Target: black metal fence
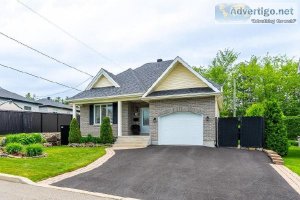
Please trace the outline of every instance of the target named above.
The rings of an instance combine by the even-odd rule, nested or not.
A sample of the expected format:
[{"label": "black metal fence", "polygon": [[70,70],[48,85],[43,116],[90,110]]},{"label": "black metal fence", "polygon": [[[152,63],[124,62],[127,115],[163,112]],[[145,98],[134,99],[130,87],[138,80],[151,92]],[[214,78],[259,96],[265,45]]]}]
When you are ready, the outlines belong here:
[{"label": "black metal fence", "polygon": [[21,133],[44,132],[60,132],[60,125],[69,125],[72,119],[72,115],[68,114],[45,113],[33,112],[26,112],[6,111],[0,111],[0,134],[17,133]]},{"label": "black metal fence", "polygon": [[240,117],[242,118],[234,117],[230,117],[228,118],[218,118],[218,137],[217,135],[218,142],[218,146],[225,147],[237,147],[240,140],[240,147],[255,147],[259,148],[263,147],[264,143],[264,119],[261,117]]}]

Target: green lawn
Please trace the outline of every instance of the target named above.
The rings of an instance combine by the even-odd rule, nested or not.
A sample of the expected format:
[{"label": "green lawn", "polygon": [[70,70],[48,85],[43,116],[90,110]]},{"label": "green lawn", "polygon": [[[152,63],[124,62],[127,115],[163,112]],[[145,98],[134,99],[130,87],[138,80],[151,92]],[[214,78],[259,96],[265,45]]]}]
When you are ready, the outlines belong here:
[{"label": "green lawn", "polygon": [[284,157],[283,156],[284,164],[284,165],[299,175],[300,175],[300,147],[292,146],[290,146],[289,149],[288,155]]},{"label": "green lawn", "polygon": [[16,175],[26,177],[34,181],[38,181],[61,174],[67,172],[72,171],[81,167],[85,166],[94,161],[105,154],[105,147],[77,148],[73,148],[65,146],[60,146],[58,147],[52,147],[44,148],[44,152],[48,154],[48,156],[43,158],[27,158],[23,159],[19,158],[0,158],[0,173],[4,173]]}]

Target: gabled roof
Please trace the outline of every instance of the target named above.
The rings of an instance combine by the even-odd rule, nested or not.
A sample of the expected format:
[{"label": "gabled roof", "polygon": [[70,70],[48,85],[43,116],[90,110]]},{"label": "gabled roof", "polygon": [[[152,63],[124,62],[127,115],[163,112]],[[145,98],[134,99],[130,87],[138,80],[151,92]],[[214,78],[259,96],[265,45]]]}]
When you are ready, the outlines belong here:
[{"label": "gabled roof", "polygon": [[[191,71],[198,77],[206,83],[213,92],[220,91],[220,86],[204,78],[199,74],[193,70],[180,58],[178,56],[176,59],[157,62],[147,63],[135,69],[129,69],[116,75],[113,74],[103,69],[99,71],[97,75],[89,85],[85,91],[79,93],[72,97],[67,100],[73,102],[71,101],[90,99],[121,96],[132,95],[139,95],[142,97],[155,83],[175,62],[179,61],[185,63],[182,65],[188,66]],[[112,87],[92,88],[92,87],[97,81],[96,77],[100,77],[104,72],[119,85],[119,87],[111,86]],[[195,90],[188,90],[183,92],[188,92],[192,93]],[[200,92],[205,92],[202,88]]]},{"label": "gabled roof", "polygon": [[152,85],[146,92],[143,96],[143,98],[147,97],[154,89],[156,85],[158,85],[165,76],[175,67],[178,62],[180,63],[187,69],[202,81],[210,88],[214,91],[213,92],[219,93],[221,91],[217,88],[209,81],[200,74],[194,70],[181,58],[177,56],[164,72],[161,75]]},{"label": "gabled roof", "polygon": [[92,89],[92,88],[101,76],[103,76],[107,78],[111,83],[114,87],[120,87],[118,83],[117,83],[115,79],[115,75],[109,72],[102,68],[101,68],[97,74],[90,83],[87,87],[86,90],[88,90]]},{"label": "gabled roof", "polygon": [[41,99],[37,100],[38,103],[43,104],[39,106],[42,107],[51,107],[65,109],[72,110],[72,107],[68,105],[66,105],[62,103],[53,101],[53,100],[46,98]]},{"label": "gabled roof", "polygon": [[22,96],[17,94],[4,89],[0,87],[0,98],[6,99],[7,100],[11,100],[24,102],[34,104],[39,104],[39,103],[33,100],[29,99],[26,98]]}]

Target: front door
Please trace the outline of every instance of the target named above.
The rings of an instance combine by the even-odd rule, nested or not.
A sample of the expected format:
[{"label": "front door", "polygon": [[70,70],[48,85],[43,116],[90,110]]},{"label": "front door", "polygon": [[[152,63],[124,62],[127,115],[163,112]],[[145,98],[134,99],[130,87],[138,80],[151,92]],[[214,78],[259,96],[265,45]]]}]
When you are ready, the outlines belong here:
[{"label": "front door", "polygon": [[145,108],[141,108],[140,111],[140,121],[141,133],[144,134],[149,134],[149,108],[147,107],[143,107]]}]

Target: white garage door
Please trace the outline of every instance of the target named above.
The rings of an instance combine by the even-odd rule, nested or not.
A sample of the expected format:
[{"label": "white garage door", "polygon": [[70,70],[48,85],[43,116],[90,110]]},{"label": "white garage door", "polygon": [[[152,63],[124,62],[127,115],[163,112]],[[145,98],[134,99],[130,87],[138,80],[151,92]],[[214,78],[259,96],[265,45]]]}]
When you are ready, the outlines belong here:
[{"label": "white garage door", "polygon": [[158,122],[158,144],[161,145],[203,145],[203,116],[189,112],[178,112],[167,115],[159,117]]}]

